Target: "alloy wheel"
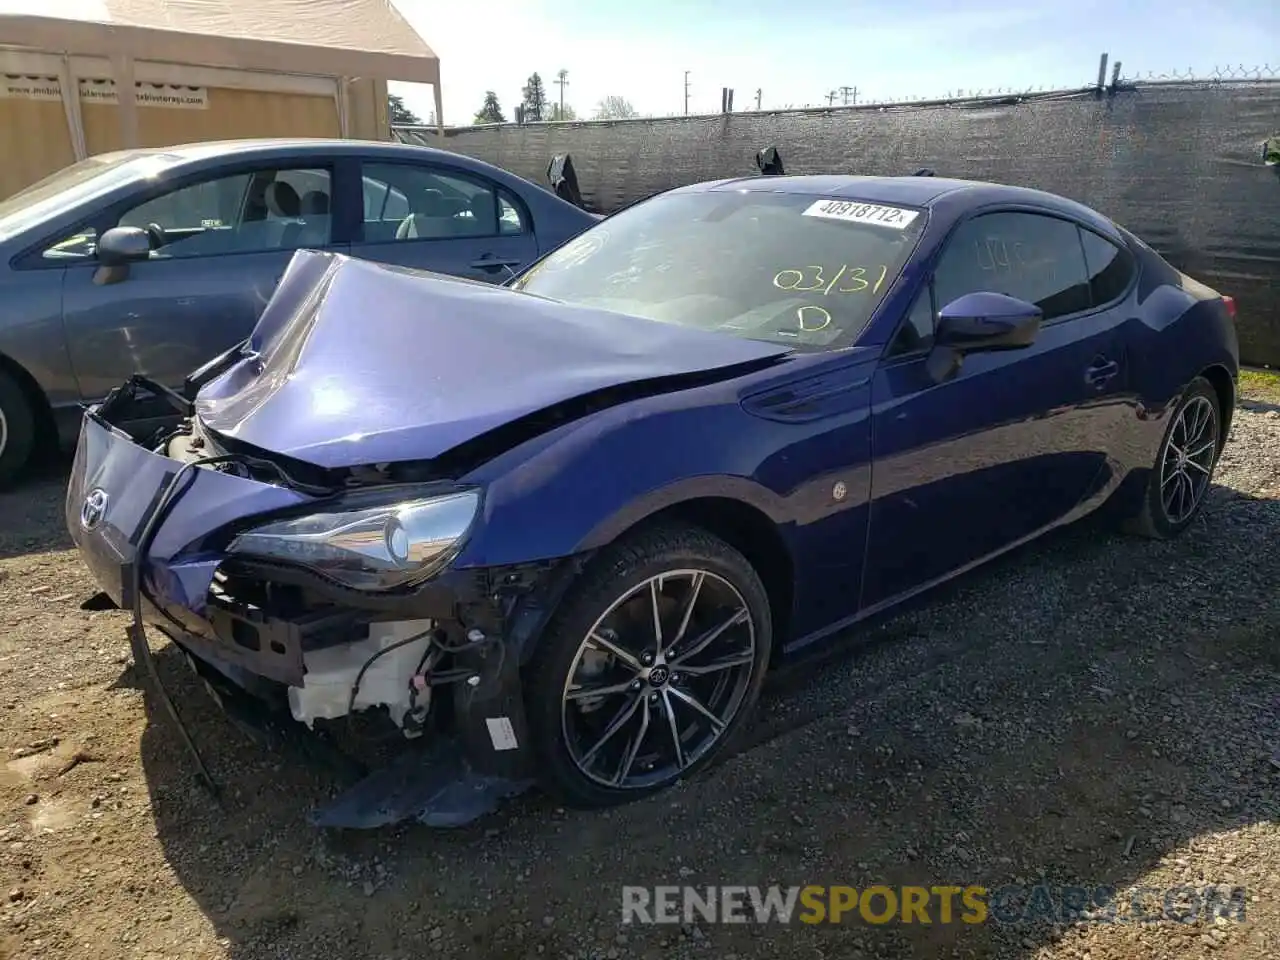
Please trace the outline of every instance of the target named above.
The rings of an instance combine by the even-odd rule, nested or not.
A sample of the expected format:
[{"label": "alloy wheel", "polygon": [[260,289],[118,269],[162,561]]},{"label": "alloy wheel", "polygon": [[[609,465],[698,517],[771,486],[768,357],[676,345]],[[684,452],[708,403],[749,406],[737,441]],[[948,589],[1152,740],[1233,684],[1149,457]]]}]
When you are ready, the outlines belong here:
[{"label": "alloy wheel", "polygon": [[657,574],[630,589],[612,603],[587,632],[571,664],[562,692],[561,719],[565,745],[577,769],[594,783],[614,789],[645,789],[673,780],[702,757],[722,738],[740,709],[752,680],[756,657],[756,626],[743,595],[726,579],[706,570],[680,569]]},{"label": "alloy wheel", "polygon": [[1201,502],[1209,485],[1218,444],[1217,416],[1213,404],[1205,396],[1194,396],[1179,412],[1169,434],[1161,461],[1160,486],[1161,503],[1168,521],[1176,526],[1191,517]]}]

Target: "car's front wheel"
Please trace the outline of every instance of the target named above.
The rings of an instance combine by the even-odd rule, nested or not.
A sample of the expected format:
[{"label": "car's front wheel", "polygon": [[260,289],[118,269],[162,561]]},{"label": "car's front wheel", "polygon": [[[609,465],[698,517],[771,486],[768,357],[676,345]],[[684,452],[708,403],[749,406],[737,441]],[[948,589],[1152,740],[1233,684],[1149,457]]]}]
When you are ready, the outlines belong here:
[{"label": "car's front wheel", "polygon": [[1158,539],[1167,539],[1177,535],[1189,526],[1204,504],[1222,445],[1221,426],[1222,419],[1217,393],[1207,380],[1198,376],[1186,390],[1174,410],[1153,466],[1140,513],[1128,524],[1131,532]]},{"label": "car's front wheel", "polygon": [[35,424],[30,404],[19,383],[0,369],[0,488],[17,477],[27,465],[35,446]]},{"label": "car's front wheel", "polygon": [[525,697],[543,785],[572,806],[607,806],[635,799],[690,776],[731,745],[756,702],[769,658],[772,637],[768,597],[759,576],[742,554],[716,536],[692,527],[659,527],[637,534],[604,550],[573,587],[542,638],[526,676]]}]

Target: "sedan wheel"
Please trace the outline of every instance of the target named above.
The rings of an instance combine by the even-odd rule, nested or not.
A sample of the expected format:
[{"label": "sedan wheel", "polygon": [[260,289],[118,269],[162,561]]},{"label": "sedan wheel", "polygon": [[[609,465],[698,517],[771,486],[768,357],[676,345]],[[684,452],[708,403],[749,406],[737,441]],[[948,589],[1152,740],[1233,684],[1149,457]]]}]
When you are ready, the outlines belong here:
[{"label": "sedan wheel", "polygon": [[15,478],[26,466],[34,449],[35,431],[30,407],[22,388],[10,377],[0,370],[0,487]]},{"label": "sedan wheel", "polygon": [[1187,390],[1172,416],[1152,471],[1142,511],[1133,524],[1137,533],[1163,539],[1177,535],[1189,525],[1204,504],[1222,443],[1220,429],[1221,417],[1216,392],[1206,380],[1198,377]]},{"label": "sedan wheel", "polygon": [[711,535],[693,529],[664,529],[612,548],[586,573],[546,633],[527,679],[526,699],[547,785],[569,802],[592,806],[619,803],[658,789],[689,775],[724,749],[756,701],[771,642],[767,597],[758,576],[742,555]]},{"label": "sedan wheel", "polygon": [[1189,519],[1199,507],[1209,484],[1217,451],[1217,413],[1211,401],[1204,396],[1194,396],[1179,411],[1165,444],[1160,473],[1160,488],[1163,511],[1171,524],[1178,525]]}]

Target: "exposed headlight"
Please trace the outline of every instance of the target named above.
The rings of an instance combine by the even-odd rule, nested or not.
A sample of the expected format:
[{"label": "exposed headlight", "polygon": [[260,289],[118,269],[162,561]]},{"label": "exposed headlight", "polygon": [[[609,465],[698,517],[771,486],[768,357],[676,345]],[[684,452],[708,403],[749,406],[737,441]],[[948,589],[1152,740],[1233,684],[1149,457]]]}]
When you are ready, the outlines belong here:
[{"label": "exposed headlight", "polygon": [[379,591],[411,585],[426,580],[448,564],[456,555],[479,509],[479,491],[470,490],[374,505],[338,505],[324,512],[272,522],[238,535],[227,549],[233,554],[280,560],[304,566],[340,583],[357,589]]}]

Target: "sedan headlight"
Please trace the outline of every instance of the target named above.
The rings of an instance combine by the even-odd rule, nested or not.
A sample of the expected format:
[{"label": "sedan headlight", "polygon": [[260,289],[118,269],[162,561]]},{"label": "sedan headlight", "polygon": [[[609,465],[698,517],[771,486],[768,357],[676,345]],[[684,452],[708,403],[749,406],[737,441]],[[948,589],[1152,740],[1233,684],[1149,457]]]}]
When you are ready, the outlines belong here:
[{"label": "sedan headlight", "polygon": [[469,490],[366,506],[357,503],[339,504],[323,512],[275,521],[242,533],[227,548],[231,554],[284,561],[305,566],[341,584],[363,590],[382,591],[419,583],[437,573],[457,555],[479,509],[480,492]]}]

